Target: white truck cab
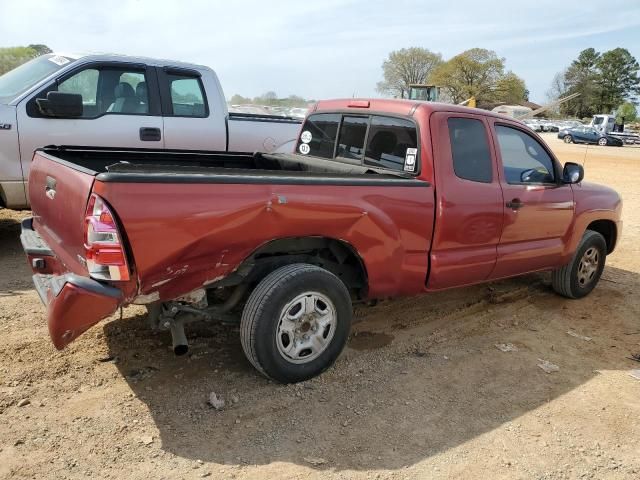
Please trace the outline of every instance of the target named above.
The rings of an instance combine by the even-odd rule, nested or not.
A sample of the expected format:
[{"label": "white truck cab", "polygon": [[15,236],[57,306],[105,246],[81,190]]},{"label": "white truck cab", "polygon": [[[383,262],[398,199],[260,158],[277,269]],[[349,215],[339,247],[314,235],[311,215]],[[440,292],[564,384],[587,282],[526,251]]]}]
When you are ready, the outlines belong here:
[{"label": "white truck cab", "polygon": [[589,126],[601,133],[609,135],[620,139],[627,144],[640,144],[640,135],[635,134],[624,131],[624,124],[618,125],[616,123],[616,118],[614,115],[606,114],[597,114],[592,117],[592,120]]},{"label": "white truck cab", "polygon": [[292,146],[300,128],[301,118],[229,113],[222,88],[215,72],[210,67],[173,61],[116,55],[47,54],[32,60],[0,77],[0,207],[25,208],[29,206],[26,182],[34,150],[49,145],[83,146],[251,152],[270,152],[288,150]]}]

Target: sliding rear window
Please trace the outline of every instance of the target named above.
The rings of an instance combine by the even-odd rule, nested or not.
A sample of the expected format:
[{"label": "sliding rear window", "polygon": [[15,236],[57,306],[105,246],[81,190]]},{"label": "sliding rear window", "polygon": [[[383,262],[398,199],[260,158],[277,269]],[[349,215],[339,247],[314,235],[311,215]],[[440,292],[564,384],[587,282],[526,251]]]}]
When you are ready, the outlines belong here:
[{"label": "sliding rear window", "polygon": [[418,158],[417,129],[415,123],[408,119],[377,115],[313,114],[305,121],[296,149],[299,154],[321,157],[358,165],[367,165],[380,168],[416,173],[418,169]]}]

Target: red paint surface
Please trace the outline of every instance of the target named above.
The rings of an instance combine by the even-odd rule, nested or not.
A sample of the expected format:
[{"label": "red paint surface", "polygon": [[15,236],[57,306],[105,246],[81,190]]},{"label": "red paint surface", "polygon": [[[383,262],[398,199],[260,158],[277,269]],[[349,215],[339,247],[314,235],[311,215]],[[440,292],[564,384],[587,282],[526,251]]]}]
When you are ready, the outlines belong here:
[{"label": "red paint surface", "polygon": [[114,313],[119,305],[119,300],[115,298],[99,295],[75,286],[67,282],[59,294],[55,296],[49,291],[49,302],[47,308],[47,317],[49,333],[53,343],[57,349],[62,349],[79,336],[102,319]]},{"label": "red paint surface", "polygon": [[[137,295],[159,294],[161,300],[170,300],[231,274],[258,247],[274,239],[318,235],[346,242],[359,254],[367,270],[370,298],[413,295],[421,292],[461,286],[560,266],[568,262],[589,223],[603,218],[615,222],[620,236],[621,199],[612,189],[586,184],[548,187],[509,185],[504,180],[493,124],[498,118],[502,123],[521,124],[489,112],[449,105],[396,100],[370,99],[368,108],[350,106],[352,99],[319,102],[315,111],[411,115],[419,126],[420,179],[432,184],[422,188],[318,185],[135,184],[103,183],[36,154],[30,176],[31,201],[36,217],[34,226],[60,259],[52,264],[56,274],[70,271],[86,276],[86,268],[81,263],[84,209],[91,190],[103,197],[115,213],[131,257],[132,281],[112,284],[122,289],[126,304]],[[480,119],[486,127],[494,166],[494,182],[485,184],[459,179],[453,171],[446,119],[454,115]],[[49,307],[49,328],[58,349],[117,308],[116,300],[97,297],[68,284]],[[55,204],[41,191],[47,175],[64,179]],[[513,198],[520,198],[526,206],[515,212],[504,204]]]}]

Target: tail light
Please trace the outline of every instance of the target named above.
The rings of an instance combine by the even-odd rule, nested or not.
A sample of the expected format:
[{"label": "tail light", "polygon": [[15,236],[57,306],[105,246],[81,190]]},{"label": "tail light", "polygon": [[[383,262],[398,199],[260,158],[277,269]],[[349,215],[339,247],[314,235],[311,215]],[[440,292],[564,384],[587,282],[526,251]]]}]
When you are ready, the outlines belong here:
[{"label": "tail light", "polygon": [[92,193],[87,206],[85,220],[85,233],[84,242],[86,263],[91,277],[100,280],[126,281],[130,279],[129,270],[123,245],[114,216],[102,198]]}]

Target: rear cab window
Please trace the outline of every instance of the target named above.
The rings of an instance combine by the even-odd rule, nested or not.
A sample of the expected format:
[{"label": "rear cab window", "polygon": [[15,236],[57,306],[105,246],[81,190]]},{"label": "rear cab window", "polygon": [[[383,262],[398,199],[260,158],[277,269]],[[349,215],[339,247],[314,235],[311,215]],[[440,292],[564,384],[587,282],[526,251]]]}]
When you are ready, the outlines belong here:
[{"label": "rear cab window", "polygon": [[418,174],[418,137],[416,124],[411,119],[379,115],[328,113],[318,113],[308,117],[303,126],[296,148],[296,153],[329,159],[347,163]]},{"label": "rear cab window", "polygon": [[205,98],[201,82],[199,77],[179,75],[180,74],[167,74],[167,79],[169,86],[171,102],[172,112],[174,116],[198,117],[201,118],[207,116]]}]

